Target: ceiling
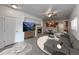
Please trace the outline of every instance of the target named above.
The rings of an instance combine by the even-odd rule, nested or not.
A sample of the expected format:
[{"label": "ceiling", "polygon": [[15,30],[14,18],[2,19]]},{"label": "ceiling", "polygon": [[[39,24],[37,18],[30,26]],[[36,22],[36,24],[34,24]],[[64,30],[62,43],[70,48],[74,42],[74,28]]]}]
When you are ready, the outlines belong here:
[{"label": "ceiling", "polygon": [[20,8],[18,10],[22,11],[37,17],[40,18],[44,19],[48,19],[49,18],[41,13],[47,12],[46,11],[50,8],[54,9],[52,10],[57,10],[58,11],[57,16],[53,17],[53,18],[58,20],[62,19],[60,20],[70,18],[71,14],[72,14],[74,7],[75,9],[75,4],[20,4],[19,6]]}]

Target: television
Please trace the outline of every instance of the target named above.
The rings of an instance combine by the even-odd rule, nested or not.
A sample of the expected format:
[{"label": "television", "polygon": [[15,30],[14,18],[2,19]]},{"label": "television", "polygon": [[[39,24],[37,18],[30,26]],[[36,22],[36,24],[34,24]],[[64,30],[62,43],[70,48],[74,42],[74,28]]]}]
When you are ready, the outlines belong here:
[{"label": "television", "polygon": [[31,22],[23,22],[23,32],[30,31],[36,30],[35,29],[35,24]]}]

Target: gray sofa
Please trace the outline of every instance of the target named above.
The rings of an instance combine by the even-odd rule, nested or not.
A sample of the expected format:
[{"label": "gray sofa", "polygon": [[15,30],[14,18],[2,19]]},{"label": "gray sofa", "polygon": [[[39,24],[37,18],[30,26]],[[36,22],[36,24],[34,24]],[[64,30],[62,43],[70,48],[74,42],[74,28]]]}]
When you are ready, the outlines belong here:
[{"label": "gray sofa", "polygon": [[[61,36],[59,41],[51,40],[47,40],[47,41],[44,45],[44,49],[51,53],[51,54],[56,55],[79,55],[79,41],[73,36],[66,34],[65,34]],[[60,49],[57,48],[57,44],[60,44],[58,43],[62,43],[62,48]]]}]

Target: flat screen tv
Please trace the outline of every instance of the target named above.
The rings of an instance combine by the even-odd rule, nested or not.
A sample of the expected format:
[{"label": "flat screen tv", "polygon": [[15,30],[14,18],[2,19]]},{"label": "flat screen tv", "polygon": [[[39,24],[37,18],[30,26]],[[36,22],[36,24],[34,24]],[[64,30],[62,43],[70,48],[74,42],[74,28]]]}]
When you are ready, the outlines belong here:
[{"label": "flat screen tv", "polygon": [[36,30],[35,29],[35,24],[31,22],[23,22],[23,32],[30,31]]}]

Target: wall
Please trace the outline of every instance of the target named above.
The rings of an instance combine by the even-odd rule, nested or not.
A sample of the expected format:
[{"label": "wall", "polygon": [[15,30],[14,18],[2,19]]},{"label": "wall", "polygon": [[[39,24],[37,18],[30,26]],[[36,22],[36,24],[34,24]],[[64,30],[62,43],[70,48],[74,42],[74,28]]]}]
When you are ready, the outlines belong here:
[{"label": "wall", "polygon": [[[38,24],[40,20],[40,24],[41,24],[41,20],[43,19],[38,18],[23,12],[13,9],[7,6],[8,7],[0,5],[0,16],[13,17],[17,18],[16,23],[16,33],[15,42],[20,42],[24,40],[23,25],[24,24],[22,24],[24,20],[25,17],[28,18],[34,19],[31,21],[35,20],[33,21],[38,20],[39,20],[38,22]],[[16,39],[17,39],[17,40],[16,41]]]},{"label": "wall", "polygon": [[[70,27],[69,25],[70,32],[69,30],[70,34],[72,34],[77,38],[75,39],[79,40],[79,5],[76,5],[76,6],[70,18]],[[77,19],[77,30],[75,30],[71,29],[71,21],[75,19],[76,17]]]},{"label": "wall", "polygon": [[[63,32],[64,30],[64,21],[68,19],[63,19],[65,20],[54,20],[57,21],[59,23],[58,27],[59,25],[59,30],[58,28],[59,32]],[[46,26],[46,22],[49,20],[44,20],[43,23],[43,32],[45,32],[47,28]]]},{"label": "wall", "polygon": [[[35,37],[38,37],[37,29],[38,27],[42,27],[42,31],[43,31],[43,20],[37,19],[39,20],[35,19],[34,19],[26,17],[24,18],[24,22],[31,22],[36,24],[35,29]],[[44,32],[42,32],[42,33],[43,33]]]},{"label": "wall", "polygon": [[[35,22],[35,20],[39,20],[38,22],[38,24],[40,20],[40,24],[41,23],[41,19],[28,14],[17,10],[13,9],[9,7],[6,7],[1,5],[0,8],[0,16],[4,16],[15,17],[17,18],[17,29],[16,27],[17,31],[22,31],[22,22],[24,21],[24,17],[33,19]],[[19,25],[20,25],[20,26],[19,27]]]},{"label": "wall", "polygon": [[38,26],[42,26],[42,22],[41,24],[42,20],[38,19],[29,18],[25,17],[24,20],[24,22],[30,22],[34,23]]}]

